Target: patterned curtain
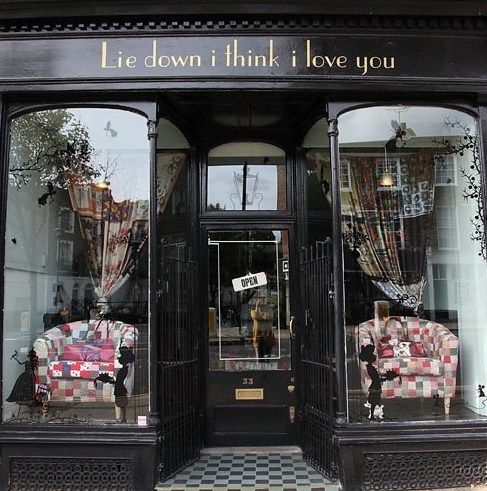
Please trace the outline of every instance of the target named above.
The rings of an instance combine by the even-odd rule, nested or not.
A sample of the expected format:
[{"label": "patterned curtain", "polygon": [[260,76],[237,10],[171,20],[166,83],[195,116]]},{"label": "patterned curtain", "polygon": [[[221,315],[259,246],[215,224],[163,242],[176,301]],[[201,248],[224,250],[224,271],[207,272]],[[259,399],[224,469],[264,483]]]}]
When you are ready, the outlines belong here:
[{"label": "patterned curtain", "polygon": [[186,167],[187,157],[186,153],[180,152],[166,152],[164,153],[159,153],[157,157],[157,197],[158,207],[157,211],[159,214],[163,214],[183,169]]},{"label": "patterned curtain", "polygon": [[382,186],[380,181],[384,160],[376,157],[353,156],[347,157],[351,171],[351,191],[348,195],[351,215],[343,217],[344,230],[352,228],[364,239],[353,245],[359,254],[357,261],[361,268],[388,297],[409,308],[417,309],[420,304],[426,280],[426,250],[432,239],[434,223],[434,178],[435,172],[434,153],[422,148],[421,153],[407,154],[394,158],[397,173],[393,185],[388,187]]},{"label": "patterned curtain", "polygon": [[[110,190],[91,185],[73,185],[68,188],[72,207],[78,216],[82,235],[87,246],[88,264],[99,306],[107,306],[109,300],[125,283],[130,277],[148,239],[149,217],[149,200],[130,201],[126,200],[118,203],[114,200]],[[157,209],[159,214],[164,212],[182,170],[186,164],[186,153],[175,151],[158,155],[157,166]]]},{"label": "patterned curtain", "polygon": [[77,185],[70,186],[69,193],[73,209],[78,215],[82,235],[87,245],[88,264],[99,305],[107,304],[108,300],[120,289],[129,278],[144,246],[148,236],[148,223],[149,201],[145,200],[115,202],[109,189],[100,188],[92,184],[87,186]]}]

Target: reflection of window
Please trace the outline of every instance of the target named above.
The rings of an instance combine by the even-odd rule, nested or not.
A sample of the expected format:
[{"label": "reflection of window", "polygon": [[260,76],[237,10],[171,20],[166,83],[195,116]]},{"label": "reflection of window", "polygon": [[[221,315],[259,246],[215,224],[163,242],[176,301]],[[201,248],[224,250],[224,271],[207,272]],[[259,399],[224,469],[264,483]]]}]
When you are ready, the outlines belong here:
[{"label": "reflection of window", "polygon": [[272,210],[286,210],[286,177],[285,154],[281,149],[265,143],[238,143],[234,142],[217,147],[211,150],[208,157],[207,180],[207,211],[225,211],[244,210],[249,211]]},{"label": "reflection of window", "polygon": [[67,232],[72,233],[74,230],[74,215],[73,211],[65,207],[61,207],[59,211],[58,222],[58,227],[61,232]]},{"label": "reflection of window", "polygon": [[340,187],[341,191],[350,191],[351,186],[350,169],[350,162],[348,161],[342,161],[340,165]]},{"label": "reflection of window", "polygon": [[380,159],[376,160],[376,174],[378,182],[378,191],[386,191],[395,190],[399,189],[401,185],[400,172],[400,166],[399,159],[395,158],[389,158],[386,160]]},{"label": "reflection of window", "polygon": [[457,214],[454,206],[436,206],[436,213],[437,239],[438,250],[458,249]]},{"label": "reflection of window", "polygon": [[60,240],[58,244],[58,255],[57,259],[61,266],[68,267],[72,265],[73,257],[73,241]]},{"label": "reflection of window", "polygon": [[435,165],[435,185],[448,186],[452,186],[456,185],[456,181],[455,162],[453,155],[438,155],[434,157]]}]

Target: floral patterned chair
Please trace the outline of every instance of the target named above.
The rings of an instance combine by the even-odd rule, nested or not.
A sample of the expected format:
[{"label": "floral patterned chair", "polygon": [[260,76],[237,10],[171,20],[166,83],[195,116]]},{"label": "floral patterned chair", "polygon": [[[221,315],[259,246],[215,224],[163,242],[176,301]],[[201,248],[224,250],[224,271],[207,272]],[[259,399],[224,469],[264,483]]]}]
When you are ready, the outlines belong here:
[{"label": "floral patterned chair", "polygon": [[[92,320],[88,321],[80,321],[59,325],[48,330],[34,342],[34,349],[39,357],[38,378],[37,384],[44,384],[49,388],[51,402],[94,402],[98,401],[111,402],[115,401],[112,384],[99,384],[95,385],[94,380],[103,372],[113,377],[121,366],[118,362],[119,350],[121,346],[130,347],[136,351],[138,332],[134,326],[117,321]],[[133,388],[133,365],[125,383],[129,396]]]},{"label": "floral patterned chair", "polygon": [[[374,363],[381,374],[391,370],[400,375],[392,380],[387,380],[382,383],[382,398],[407,398],[439,396],[444,399],[445,414],[449,414],[450,400],[455,395],[458,358],[458,338],[441,324],[416,317],[390,317],[385,320],[369,320],[360,324],[358,328],[358,354],[363,345],[374,344],[377,359]],[[367,394],[371,381],[366,369],[366,363],[360,361],[362,390]]]}]

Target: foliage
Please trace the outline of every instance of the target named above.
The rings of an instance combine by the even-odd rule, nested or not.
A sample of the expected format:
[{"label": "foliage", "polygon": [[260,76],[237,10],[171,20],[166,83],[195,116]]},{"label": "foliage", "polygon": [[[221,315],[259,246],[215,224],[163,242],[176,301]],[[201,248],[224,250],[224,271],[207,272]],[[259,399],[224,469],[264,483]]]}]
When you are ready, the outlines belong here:
[{"label": "foliage", "polygon": [[475,201],[476,207],[474,217],[469,220],[475,228],[470,238],[475,242],[479,242],[480,248],[479,254],[483,259],[487,259],[486,237],[485,224],[486,219],[481,188],[481,167],[480,158],[479,139],[477,131],[472,132],[470,128],[458,121],[452,123],[448,118],[445,122],[445,126],[449,128],[461,130],[463,136],[452,143],[447,137],[441,140],[435,140],[435,143],[442,148],[445,154],[463,156],[466,154],[471,156],[469,169],[460,169],[462,175],[468,183],[462,191],[462,196],[466,201],[471,200]]},{"label": "foliage", "polygon": [[92,165],[91,161],[94,148],[90,145],[88,130],[68,109],[58,109],[35,112],[20,116],[13,120],[11,127],[10,161],[9,174],[10,182],[17,187],[22,187],[35,178],[39,183],[60,188],[65,188],[70,184],[82,184],[90,181],[100,174]]}]

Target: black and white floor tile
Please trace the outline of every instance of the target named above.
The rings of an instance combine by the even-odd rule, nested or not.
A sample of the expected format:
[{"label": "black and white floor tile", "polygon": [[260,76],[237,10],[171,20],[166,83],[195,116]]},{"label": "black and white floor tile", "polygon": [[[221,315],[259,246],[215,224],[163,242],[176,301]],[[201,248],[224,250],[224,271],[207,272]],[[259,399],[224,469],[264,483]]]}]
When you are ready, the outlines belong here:
[{"label": "black and white floor tile", "polygon": [[329,481],[306,464],[299,453],[265,452],[267,453],[237,453],[203,454],[200,459],[167,481],[158,485],[157,490],[181,491],[191,490],[208,490],[235,491],[239,490],[272,491],[283,490],[308,491],[334,491],[338,490],[337,484]]}]

